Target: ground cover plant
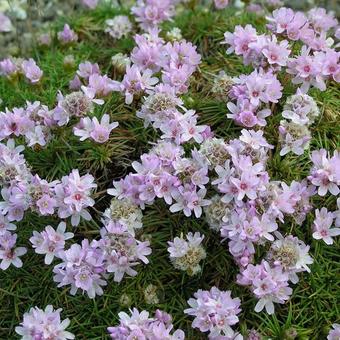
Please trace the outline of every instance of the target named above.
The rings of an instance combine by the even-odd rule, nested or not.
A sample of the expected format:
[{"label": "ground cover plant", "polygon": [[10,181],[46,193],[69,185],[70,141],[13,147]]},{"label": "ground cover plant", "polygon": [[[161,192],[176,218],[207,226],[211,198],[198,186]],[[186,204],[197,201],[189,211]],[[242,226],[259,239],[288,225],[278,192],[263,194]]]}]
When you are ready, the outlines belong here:
[{"label": "ground cover plant", "polygon": [[[0,339],[267,339],[340,339],[339,312],[340,159],[339,150],[340,59],[339,46],[340,32],[335,14],[317,6],[299,12],[278,1],[239,4],[221,0],[205,1],[141,0],[132,3],[82,0],[66,15],[57,17],[34,33],[31,51],[15,55],[3,55],[0,61],[0,274]],[[0,14],[0,34],[7,34],[16,27],[9,11]]]}]

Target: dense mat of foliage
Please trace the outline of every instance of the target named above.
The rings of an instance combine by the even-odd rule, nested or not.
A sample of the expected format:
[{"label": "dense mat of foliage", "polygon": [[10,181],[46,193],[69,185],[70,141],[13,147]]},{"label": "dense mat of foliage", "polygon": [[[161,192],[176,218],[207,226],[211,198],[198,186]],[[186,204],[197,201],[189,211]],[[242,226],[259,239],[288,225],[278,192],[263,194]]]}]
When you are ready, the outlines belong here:
[{"label": "dense mat of foliage", "polygon": [[[28,242],[34,230],[41,232],[47,224],[56,228],[61,220],[56,216],[42,216],[32,210],[26,211],[24,219],[17,223],[18,245],[28,247],[28,252],[22,258],[23,268],[11,267],[0,273],[0,339],[16,339],[15,327],[22,321],[23,314],[36,305],[43,310],[48,305],[63,309],[62,319],[68,318],[72,321],[67,329],[79,339],[107,339],[107,327],[119,324],[118,312],[134,307],[150,311],[150,316],[158,308],[172,315],[174,327],[184,330],[187,339],[206,339],[207,335],[192,327],[192,317],[182,312],[189,307],[187,302],[198,289],[209,290],[212,286],[231,291],[233,298],[239,297],[241,309],[237,330],[246,335],[249,330],[254,329],[271,339],[326,339],[332,324],[339,321],[339,239],[334,237],[334,245],[329,245],[312,237],[315,212],[310,211],[301,226],[291,217],[285,218],[284,223],[278,222],[282,235],[294,235],[311,247],[309,253],[315,261],[310,265],[311,273],[301,273],[290,298],[285,304],[276,304],[274,314],[258,313],[253,310],[257,300],[248,288],[236,283],[236,277],[240,270],[219,233],[210,228],[203,214],[199,219],[194,216],[186,217],[183,212],[172,213],[161,198],[143,210],[142,229],[135,229],[140,240],[149,241],[152,252],[148,257],[149,263],[136,266],[138,273],[135,277],[127,276],[118,284],[110,277],[102,295],[91,299],[85,294],[70,295],[68,286],[58,288],[53,279],[53,266],[44,264],[44,256],[36,254]],[[72,124],[54,129],[52,139],[44,146],[26,147],[23,152],[31,172],[50,182],[60,179],[78,168],[80,175],[91,174],[97,186],[92,197],[96,203],[88,209],[94,219],[87,221],[83,218],[74,229],[67,219],[67,231],[75,233],[70,243],[79,243],[85,238],[92,239],[99,236],[102,214],[110,205],[111,196],[107,195],[107,189],[112,187],[112,183],[135,171],[130,164],[139,160],[141,155],[150,151],[161,135],[160,131],[144,124],[143,120],[136,116],[136,111],[140,110],[142,99],[138,98],[128,105],[120,93],[112,92],[102,105],[95,105],[91,116],[100,119],[106,112],[110,117],[110,122],[118,122],[107,143],[97,144],[91,138],[81,141],[73,134]],[[102,4],[92,10],[80,10],[53,23],[52,43],[47,47],[34,45],[33,54],[22,58],[32,57],[44,73],[38,84],[33,85],[22,76],[12,79],[0,78],[0,111],[24,106],[27,101],[39,101],[51,108],[56,107],[58,91],[65,95],[71,92],[68,84],[74,77],[80,63],[87,61],[98,64],[102,73],[115,80],[122,80],[122,74],[112,63],[111,57],[118,53],[129,54],[135,45],[132,33],[120,39],[115,39],[104,31],[107,26],[105,21],[119,15],[131,15],[129,9]],[[216,77],[221,70],[231,77],[252,73],[253,69],[250,65],[245,66],[240,56],[226,54],[226,46],[221,44],[227,31],[234,32],[236,25],[252,25],[259,34],[265,32],[266,20],[264,16],[228,7],[220,11],[191,1],[180,7],[172,21],[162,22],[162,37],[174,27],[180,28],[184,39],[195,44],[202,60],[190,81],[189,91],[181,96],[184,106],[197,112],[198,124],[210,126],[216,137],[229,141],[240,136],[242,128],[226,116],[229,112],[224,101],[213,92]],[[271,179],[284,182],[301,181],[309,175],[312,164],[310,157],[312,151],[324,148],[332,153],[340,147],[339,134],[340,87],[335,81],[329,81],[325,92],[313,87],[308,93],[317,103],[320,113],[311,127],[310,147],[300,155],[290,153],[281,157],[278,128],[285,99],[295,93],[297,86],[292,84],[291,77],[281,73],[279,79],[283,87],[283,96],[278,104],[271,105],[272,115],[267,118],[267,126],[263,129],[265,138],[274,148],[269,151],[267,170]],[[201,270],[195,275],[176,269],[169,258],[168,242],[189,232],[200,232],[204,237],[202,243],[206,253],[201,262]],[[315,195],[310,199],[314,208],[326,207],[330,212],[337,209],[336,194],[323,196]],[[63,45],[57,40],[57,32],[62,31],[66,22],[78,34],[78,43]],[[269,245],[256,245],[255,263],[259,263],[269,249]],[[17,145],[25,144],[24,137],[15,138]],[[189,152],[195,144],[185,144],[184,148]],[[297,42],[292,48],[298,52],[301,46]],[[65,56],[72,56],[65,64]]]}]

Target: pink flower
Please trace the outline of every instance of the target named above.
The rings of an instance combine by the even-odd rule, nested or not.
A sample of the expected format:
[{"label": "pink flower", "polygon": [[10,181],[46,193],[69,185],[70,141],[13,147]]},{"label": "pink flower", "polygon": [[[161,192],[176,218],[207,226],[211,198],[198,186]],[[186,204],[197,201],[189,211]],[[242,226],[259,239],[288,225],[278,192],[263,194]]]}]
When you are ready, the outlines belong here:
[{"label": "pink flower", "polygon": [[233,178],[230,179],[230,181],[237,189],[238,193],[237,200],[241,200],[246,196],[250,199],[254,199],[257,197],[256,190],[257,185],[259,181],[258,178],[249,173],[244,172],[241,176],[241,179]]},{"label": "pink flower", "polygon": [[267,58],[269,64],[271,65],[276,64],[282,66],[286,66],[288,59],[288,57],[291,51],[288,47],[289,43],[288,41],[284,40],[277,44],[277,40],[276,36],[272,36],[272,40],[268,42],[262,51],[263,55]]},{"label": "pink flower", "polygon": [[43,215],[51,215],[54,213],[54,209],[57,207],[57,203],[56,200],[49,195],[47,194],[46,194],[42,196],[36,203],[39,209],[39,212]]},{"label": "pink flower", "polygon": [[240,298],[231,298],[231,291],[222,291],[214,286],[209,291],[199,290],[194,294],[194,298],[190,298],[188,301],[190,308],[184,310],[184,313],[195,317],[192,324],[192,328],[197,328],[202,332],[209,332],[208,339],[230,339],[230,337],[234,338],[234,332],[230,326],[237,324],[239,320],[237,315],[241,312],[240,305]]},{"label": "pink flower", "polygon": [[51,43],[51,35],[49,33],[45,33],[38,36],[38,42],[40,46],[49,46]]},{"label": "pink flower", "polygon": [[12,29],[12,24],[10,19],[4,14],[0,12],[0,32],[10,32]]},{"label": "pink flower", "polygon": [[198,218],[202,215],[202,206],[210,205],[210,201],[205,199],[204,198],[206,194],[206,189],[202,188],[198,192],[189,190],[183,188],[182,192],[177,193],[174,197],[176,201],[170,208],[170,212],[175,212],[183,210],[184,214],[188,217],[191,216],[192,211],[194,211],[195,216]]},{"label": "pink flower", "polygon": [[100,97],[105,97],[110,94],[110,93],[116,89],[116,82],[115,82],[106,75],[103,76],[99,74],[95,73],[91,75],[90,74],[88,81],[88,86],[83,86],[81,87],[83,91],[89,98]]},{"label": "pink flower", "polygon": [[0,261],[1,259],[0,269],[5,270],[12,264],[19,269],[23,265],[22,261],[19,257],[25,254],[28,250],[24,247],[15,247],[17,238],[17,234],[12,234],[8,231],[3,232],[5,233],[0,234]]},{"label": "pink flower", "polygon": [[45,254],[45,264],[51,264],[55,256],[59,257],[59,253],[64,250],[65,240],[71,239],[74,235],[73,233],[65,232],[66,228],[66,223],[61,221],[55,231],[51,226],[47,225],[42,232],[33,231],[33,235],[30,239],[30,241],[37,254]]},{"label": "pink flower", "polygon": [[104,114],[101,119],[100,124],[95,116],[93,119],[94,128],[90,134],[90,137],[94,140],[99,143],[102,143],[106,142],[109,138],[110,132],[119,125],[118,122],[116,122],[110,123],[110,117],[108,114]]},{"label": "pink flower", "polygon": [[339,187],[340,183],[340,155],[336,150],[332,158],[325,149],[320,149],[312,152],[311,159],[313,163],[313,167],[311,169],[311,174],[308,178],[312,184],[318,187],[318,194],[321,196],[325,196],[328,191],[333,195],[338,195],[340,191]]},{"label": "pink flower", "polygon": [[74,339],[75,337],[73,334],[65,330],[70,324],[70,320],[66,319],[61,321],[61,314],[62,309],[54,310],[52,305],[48,305],[44,310],[34,307],[29,310],[29,312],[25,313],[23,317],[23,321],[20,325],[15,328],[15,332],[20,335],[22,339],[57,339],[61,340]]},{"label": "pink flower", "polygon": [[333,224],[334,216],[332,212],[328,212],[326,208],[324,206],[321,210],[317,209],[315,211],[315,219],[313,224],[314,228],[313,238],[318,240],[321,239],[328,245],[330,245],[334,242],[332,237],[334,237],[340,235],[340,228],[330,228]]},{"label": "pink flower", "polygon": [[214,0],[215,7],[218,9],[223,9],[227,7],[229,3],[229,0]]},{"label": "pink flower", "polygon": [[136,21],[140,23],[141,28],[146,30],[150,28],[156,27],[162,22],[170,19],[174,15],[174,11],[173,0],[161,0],[163,1],[155,0],[138,0],[135,7],[134,5],[131,9],[131,12],[135,15]]},{"label": "pink flower", "polygon": [[78,76],[87,80],[88,80],[89,77],[94,74],[100,74],[100,70],[98,65],[97,63],[93,64],[91,62],[87,61],[86,61],[83,63],[79,64],[79,66],[77,72]]},{"label": "pink flower", "polygon": [[69,83],[69,89],[75,91],[80,90],[82,85],[82,84],[79,77],[77,76],[79,75],[75,75],[75,76]]},{"label": "pink flower", "polygon": [[58,40],[63,44],[67,44],[75,42],[78,40],[78,37],[76,33],[72,30],[68,24],[65,24],[63,30],[63,31],[58,32]]},{"label": "pink flower", "polygon": [[158,78],[152,77],[153,73],[151,70],[147,69],[141,73],[140,69],[135,65],[131,66],[127,66],[125,75],[121,83],[116,82],[113,91],[125,92],[125,104],[131,104],[133,100],[134,95],[141,95],[146,90],[153,89],[153,85],[154,85],[158,82]]},{"label": "pink flower", "polygon": [[82,4],[88,8],[91,9],[95,9],[97,7],[98,1],[99,0],[82,0]]},{"label": "pink flower", "polygon": [[24,74],[26,78],[30,80],[30,82],[34,84],[39,82],[43,74],[42,70],[38,67],[35,61],[31,58],[31,59],[23,61],[22,64],[22,69]]},{"label": "pink flower", "polygon": [[2,59],[4,60],[0,61],[0,74],[8,77],[14,74],[19,71],[19,68],[11,58],[6,58],[8,59]]},{"label": "pink flower", "polygon": [[81,137],[80,140],[82,141],[88,138],[92,138],[95,141],[99,143],[105,143],[109,138],[111,131],[119,125],[117,122],[110,123],[110,117],[108,114],[104,114],[101,119],[100,124],[96,116],[92,120],[88,117],[82,118],[78,126],[74,127],[74,134]]}]

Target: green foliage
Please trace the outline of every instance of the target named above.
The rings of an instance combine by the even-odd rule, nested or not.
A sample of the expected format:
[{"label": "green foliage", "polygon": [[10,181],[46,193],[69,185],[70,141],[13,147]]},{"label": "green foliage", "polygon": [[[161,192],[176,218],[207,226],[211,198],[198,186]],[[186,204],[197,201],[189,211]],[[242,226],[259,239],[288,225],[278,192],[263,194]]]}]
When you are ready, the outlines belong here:
[{"label": "green foliage", "polygon": [[[187,301],[198,288],[207,289],[213,285],[232,291],[234,297],[239,296],[242,301],[242,312],[240,316],[240,330],[255,328],[272,339],[288,339],[289,332],[296,330],[298,339],[325,339],[331,324],[339,320],[339,240],[331,247],[312,239],[311,225],[313,218],[312,213],[301,227],[297,226],[290,220],[280,226],[281,232],[292,233],[311,245],[311,253],[315,260],[311,274],[301,274],[289,304],[276,306],[276,314],[271,316],[253,311],[256,302],[247,289],[236,284],[237,267],[219,235],[210,230],[203,219],[186,218],[181,214],[171,214],[163,202],[159,202],[145,210],[143,236],[151,239],[152,253],[149,266],[138,266],[139,275],[134,278],[125,278],[120,285],[110,280],[103,296],[92,300],[80,294],[71,297],[67,288],[57,288],[53,280],[52,266],[44,266],[42,257],[30,250],[24,258],[24,265],[22,269],[11,268],[1,273],[0,284],[0,339],[17,339],[13,329],[21,321],[23,313],[33,306],[45,307],[48,303],[63,309],[63,316],[71,319],[70,331],[74,333],[77,339],[107,339],[106,327],[116,324],[118,311],[128,308],[120,304],[121,294],[127,294],[131,300],[131,306],[152,311],[159,308],[171,313],[176,327],[180,327],[186,332],[188,340],[207,339],[204,335],[190,328],[192,319],[183,314]],[[152,128],[143,128],[143,122],[134,116],[137,106],[126,106],[122,97],[114,93],[94,114],[99,117],[106,112],[120,124],[106,145],[98,145],[88,141],[80,142],[72,133],[71,127],[55,130],[55,139],[44,149],[26,149],[25,156],[33,171],[50,180],[57,179],[76,168],[82,173],[89,172],[94,175],[99,186],[96,196],[96,205],[91,212],[95,219],[75,229],[76,242],[85,237],[93,238],[99,233],[100,214],[110,202],[105,190],[111,186],[112,180],[117,180],[129,172],[131,163],[150,148],[150,143],[155,142],[159,136]],[[87,60],[98,62],[102,70],[110,76],[118,78],[110,64],[111,56],[118,52],[129,53],[133,46],[132,38],[114,41],[104,33],[105,20],[117,14],[127,14],[127,10],[117,11],[108,5],[89,12],[77,12],[73,17],[60,19],[53,28],[55,33],[68,21],[80,36],[80,43],[70,47],[61,47],[54,36],[54,44],[48,49],[35,48],[34,56],[44,72],[42,84],[38,86],[27,85],[22,78],[11,82],[0,78],[0,97],[5,101],[0,108],[20,106],[27,100],[38,100],[52,108],[55,103],[58,90],[68,94],[68,83],[72,78],[79,62]],[[185,10],[176,17],[174,22],[166,23],[165,28],[180,27],[185,38],[197,45],[203,59],[198,72],[194,75],[189,93],[184,96],[185,105],[196,110],[200,117],[200,123],[211,125],[217,136],[227,139],[235,138],[241,129],[226,118],[227,109],[225,104],[214,98],[210,91],[214,75],[222,70],[231,75],[251,72],[237,56],[227,56],[222,41],[224,32],[233,29],[236,24],[253,24],[260,32],[264,30],[264,20],[250,14],[241,14],[229,9],[218,12],[197,7],[193,11]],[[204,245],[208,253],[201,273],[193,278],[174,269],[169,261],[167,250],[167,241],[187,231],[199,231],[205,234]],[[330,84],[325,92],[312,91],[323,114],[313,127],[311,150],[323,147],[332,150],[339,148],[339,120],[340,90],[335,84]],[[309,150],[302,157],[288,155],[282,158],[276,147],[269,162],[269,171],[273,179],[289,181],[305,178],[310,169]],[[28,213],[23,221],[18,224],[19,244],[27,245],[33,230],[42,230],[46,224],[57,225],[58,219],[40,217],[33,213]],[[277,127],[280,120],[281,107],[277,106],[265,130],[266,136],[270,143],[277,145]],[[150,284],[157,285],[161,302],[155,306],[146,305],[143,290]],[[315,197],[314,204],[318,207],[326,206],[330,210],[335,210],[335,199]],[[77,62],[72,69],[65,69],[62,58],[71,53]],[[282,79],[285,85],[285,96],[292,94],[294,89],[287,79]]]}]

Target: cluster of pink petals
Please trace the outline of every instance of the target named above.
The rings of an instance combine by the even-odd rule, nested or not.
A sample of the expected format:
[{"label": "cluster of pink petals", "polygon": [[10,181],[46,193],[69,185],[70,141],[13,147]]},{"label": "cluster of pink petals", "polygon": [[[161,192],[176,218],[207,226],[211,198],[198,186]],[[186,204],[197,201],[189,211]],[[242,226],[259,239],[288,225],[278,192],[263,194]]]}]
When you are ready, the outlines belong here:
[{"label": "cluster of pink petals", "polygon": [[[317,8],[306,14],[282,8],[273,12],[269,27],[275,34],[258,34],[251,25],[236,26],[233,33],[225,32],[225,43],[230,46],[227,51],[243,57],[244,63],[255,68],[250,74],[233,78],[227,106],[231,113],[227,115],[244,128],[239,138],[227,141],[214,138],[209,126],[198,124],[198,116],[195,111],[186,109],[180,96],[188,91],[190,79],[202,60],[194,45],[184,40],[166,43],[159,35],[158,25],[173,16],[176,0],[138,0],[132,11],[145,33],[134,36],[136,45],[130,55],[131,65],[127,66],[122,80],[118,81],[101,74],[98,64],[81,63],[69,87],[75,91],[65,96],[59,93],[57,106],[52,110],[37,102],[0,113],[0,140],[9,139],[6,144],[0,143],[0,182],[2,186],[0,208],[0,268],[4,270],[11,265],[22,267],[20,256],[26,254],[26,248],[16,246],[15,221],[21,221],[28,208],[42,216],[56,215],[61,219],[71,218],[71,225],[78,226],[81,219],[92,220],[88,209],[94,206],[93,192],[97,187],[91,174],[81,176],[76,169],[59,180],[49,182],[31,173],[23,155],[24,146],[15,147],[12,137],[24,136],[28,145],[46,145],[51,138],[51,128],[66,125],[73,118],[79,119],[73,130],[80,140],[91,139],[99,143],[105,143],[118,123],[110,123],[110,115],[104,114],[99,122],[96,117],[91,118],[86,115],[93,111],[93,103],[100,104],[114,91],[122,93],[128,106],[136,99],[142,101],[137,116],[163,133],[157,143],[132,164],[134,171],[118,181],[107,192],[114,197],[109,208],[104,211],[99,238],[66,246],[66,241],[74,236],[66,230],[66,223],[61,221],[56,230],[49,225],[41,232],[34,231],[30,240],[36,252],[45,256],[46,265],[58,258],[53,270],[58,287],[69,286],[73,296],[79,289],[91,298],[102,294],[110,279],[120,283],[125,276],[137,276],[136,265],[147,264],[151,250],[149,241],[139,241],[134,230],[141,228],[142,210],[162,197],[172,213],[183,211],[185,216],[201,217],[204,210],[208,224],[221,234],[240,269],[237,283],[248,286],[258,301],[255,307],[256,312],[274,313],[274,303],[286,303],[293,292],[288,282],[298,283],[297,273],[310,272],[308,265],[313,264],[308,245],[292,235],[283,236],[277,231],[280,224],[292,220],[300,226],[312,208],[311,197],[317,193],[323,197],[329,192],[336,197],[340,191],[340,158],[336,150],[332,157],[323,149],[313,152],[311,173],[306,180],[287,182],[271,180],[267,167],[270,150],[274,148],[265,138],[262,130],[252,130],[255,126],[264,127],[273,107],[282,97],[283,89],[277,75],[282,69],[293,76],[292,83],[302,85],[295,95],[287,99],[279,129],[282,156],[289,152],[301,155],[308,146],[311,135],[308,129],[319,114],[315,101],[306,94],[311,86],[325,91],[327,81],[340,81],[339,53],[332,48],[326,33],[337,25],[337,20],[323,9]],[[231,292],[212,287],[210,291],[198,290],[188,302],[190,307],[185,313],[195,317],[192,326],[208,334],[209,339],[243,339],[230,327],[239,322],[240,300],[231,298]],[[120,325],[108,328],[111,338],[124,340],[129,338],[182,340],[185,336],[183,330],[174,330],[169,314],[157,310],[152,319],[147,312],[133,309],[130,314],[119,313]],[[24,337],[74,339],[73,335],[65,330],[69,323],[68,319],[60,323],[60,311],[48,306],[45,311],[36,308],[25,314],[23,324],[15,330]],[[315,210],[313,237],[332,245],[334,236],[340,235],[340,199],[337,200],[338,211],[330,212],[325,208]],[[9,58],[0,62],[0,73],[9,78],[21,73],[32,83],[38,83],[43,74],[33,59],[23,60]],[[205,235],[188,233],[186,241],[181,237],[168,242],[171,261],[182,258],[193,248],[200,246]],[[57,39],[64,45],[78,41],[78,35],[66,24]],[[264,259],[258,264],[254,264],[255,249],[269,242],[271,246]],[[304,43],[300,55],[293,56],[289,40],[300,40]],[[97,0],[83,0],[83,4],[91,9],[97,6]],[[229,1],[215,0],[216,8],[224,8]],[[116,19],[115,25],[123,24],[130,28],[125,17]],[[197,143],[190,151],[183,147],[185,143]],[[338,329],[336,325],[329,336],[337,335]],[[279,34],[288,39],[278,40]],[[125,214],[116,216],[121,209]]]},{"label": "cluster of pink petals", "polygon": [[289,42],[285,40],[278,41],[276,35],[258,35],[255,28],[249,24],[244,27],[237,25],[233,33],[227,31],[224,35],[225,39],[223,43],[231,46],[227,50],[227,54],[234,53],[241,56],[246,66],[250,64],[256,67],[268,68],[276,71],[287,64],[288,58],[291,52],[289,48]]},{"label": "cluster of pink petals", "polygon": [[55,257],[59,257],[59,252],[64,250],[66,240],[73,238],[74,234],[66,231],[66,222],[60,222],[56,230],[51,226],[47,225],[42,232],[33,231],[33,236],[29,239],[36,253],[45,255],[45,264],[50,265]]},{"label": "cluster of pink petals", "polygon": [[23,317],[23,321],[20,325],[15,328],[16,333],[20,335],[24,339],[49,339],[62,340],[73,339],[76,337],[65,329],[70,325],[70,319],[61,320],[60,312],[61,314],[62,309],[54,310],[53,305],[49,305],[43,310],[37,307],[32,307],[29,311],[25,313]]},{"label": "cluster of pink petals", "polygon": [[142,208],[153,203],[156,198],[163,198],[167,204],[171,205],[170,210],[171,212],[183,211],[186,216],[190,216],[193,212],[197,218],[201,216],[202,212],[202,207],[208,205],[209,201],[205,199],[206,192],[205,185],[210,180],[207,176],[208,171],[208,167],[201,165],[199,155],[194,150],[192,153],[192,158],[180,158],[184,153],[183,148],[172,143],[168,142],[159,142],[149,153],[141,155],[141,163],[133,161],[132,165],[136,172],[128,175],[125,178],[113,183],[115,188],[108,190],[108,193],[115,196],[120,199],[127,198]]},{"label": "cluster of pink petals", "polygon": [[99,0],[82,0],[82,4],[89,9],[95,9],[97,7]]},{"label": "cluster of pink petals", "polygon": [[[41,254],[45,254],[45,263],[50,264],[56,256],[60,262],[54,266],[54,281],[58,283],[58,287],[70,286],[70,294],[75,295],[79,289],[91,298],[95,298],[96,295],[102,295],[103,291],[102,287],[107,285],[108,278],[112,273],[114,282],[120,282],[125,275],[136,276],[137,274],[135,267],[140,263],[149,264],[147,256],[151,254],[151,250],[149,241],[140,241],[136,239],[134,230],[142,227],[141,221],[142,215],[138,212],[138,208],[128,201],[124,201],[120,202],[114,201],[109,209],[105,211],[102,221],[104,226],[100,231],[100,238],[91,240],[85,239],[79,244],[72,244],[69,248],[65,248],[65,241],[73,237],[73,233],[65,232],[66,225],[62,222],[59,225],[56,231],[48,225],[42,233],[35,232],[30,240],[37,253]],[[123,211],[123,216],[118,215]],[[85,182],[81,186],[86,187]]]},{"label": "cluster of pink petals", "polygon": [[116,82],[111,79],[106,75],[101,75],[99,67],[97,63],[93,64],[88,61],[86,61],[79,64],[78,69],[75,76],[70,82],[69,86],[71,90],[82,90],[86,96],[92,100],[95,103],[100,105],[104,103],[103,99],[112,93],[116,88]]},{"label": "cluster of pink petals", "polygon": [[43,72],[32,58],[26,60],[10,58],[7,58],[0,61],[0,74],[9,78],[13,77],[19,74],[23,74],[28,81],[32,84],[36,84],[40,82],[42,75],[43,77]]},{"label": "cluster of pink petals", "polygon": [[157,27],[161,23],[170,19],[175,14],[175,10],[174,6],[178,0],[161,0],[163,1],[155,0],[137,0],[136,6],[133,6],[131,9],[132,14],[134,15],[136,20],[140,25],[141,28],[146,30],[147,29]]},{"label": "cluster of pink petals", "polygon": [[[276,231],[278,227],[277,221],[284,221],[284,215],[291,215],[298,224],[302,223],[311,208],[309,201],[314,192],[313,188],[307,186],[306,180],[300,183],[293,181],[290,186],[282,182],[270,181],[269,175],[265,169],[268,150],[273,147],[266,142],[261,132],[242,130],[242,135],[239,139],[233,140],[224,145],[224,153],[230,157],[224,164],[215,166],[214,170],[218,177],[211,182],[222,195],[211,204],[221,204],[225,210],[214,228],[221,231],[221,235],[229,240],[229,250],[239,265],[244,266],[251,262],[255,251],[254,244],[262,244],[266,241],[275,241],[272,233]],[[206,213],[209,218],[209,206]]]},{"label": "cluster of pink petals", "polygon": [[5,113],[0,111],[0,141],[10,138],[24,136],[27,145],[31,147],[35,145],[45,146],[50,140],[52,136],[51,133],[51,128],[56,125],[53,116],[53,112],[46,106],[37,101],[33,103],[27,102],[25,106],[20,108],[13,108],[10,112],[7,108]]},{"label": "cluster of pink petals", "polygon": [[31,240],[33,246],[38,254],[45,254],[45,263],[48,264],[52,262],[54,255],[63,262],[56,264],[53,270],[54,274],[54,281],[58,283],[58,287],[71,285],[70,294],[75,295],[78,289],[85,293],[91,298],[104,293],[102,287],[107,285],[108,276],[112,273],[114,274],[114,281],[119,282],[123,279],[124,275],[135,276],[138,272],[133,268],[140,262],[147,264],[148,260],[146,256],[151,254],[151,249],[148,241],[142,242],[138,240],[122,225],[116,221],[112,220],[105,220],[105,227],[101,229],[101,235],[100,239],[91,241],[85,239],[79,244],[72,244],[70,248],[65,249],[65,240],[72,237],[73,233],[65,233],[64,225],[58,227],[56,232],[51,228],[47,228],[45,232],[41,233],[35,232]]},{"label": "cluster of pink petals", "polygon": [[340,53],[330,48],[326,48],[322,51],[315,51],[311,53],[312,49],[303,45],[299,56],[290,59],[288,63],[287,73],[292,74],[293,78],[292,80],[293,84],[300,84],[301,90],[306,93],[307,93],[310,87],[312,86],[322,91],[326,91],[326,80],[333,80],[339,83],[340,81]]},{"label": "cluster of pink petals", "polygon": [[65,45],[77,42],[78,38],[78,35],[72,30],[68,24],[65,24],[62,31],[58,32],[58,39],[61,43]]},{"label": "cluster of pink petals", "polygon": [[165,312],[160,310],[156,310],[154,317],[150,317],[148,312],[144,310],[140,312],[135,307],[130,311],[130,315],[124,312],[118,313],[120,325],[113,327],[107,327],[111,338],[116,340],[137,339],[147,339],[178,340],[185,340],[185,333],[180,329],[175,330],[173,325],[171,316]]},{"label": "cluster of pink petals", "polygon": [[336,323],[331,326],[333,327],[330,331],[327,337],[327,340],[338,340],[340,337],[340,324],[336,324]]},{"label": "cluster of pink petals", "polygon": [[90,138],[98,143],[105,143],[109,138],[111,131],[119,125],[117,122],[110,123],[110,117],[107,113],[102,116],[100,123],[96,117],[92,118],[86,117],[81,119],[79,123],[73,129],[75,135],[80,137],[81,142],[82,141],[88,138]]},{"label": "cluster of pink petals", "polygon": [[214,0],[214,4],[217,9],[222,9],[226,8],[229,4],[229,0]]},{"label": "cluster of pink petals", "polygon": [[[0,258],[1,262],[0,265],[0,269],[5,270],[12,264],[14,266],[18,268],[22,267],[23,263],[19,256],[26,254],[27,250],[25,247],[16,247],[17,234],[11,232],[10,230],[16,226],[9,222],[5,220],[0,223],[3,224],[4,222],[4,227],[11,229],[0,230]],[[4,217],[0,215],[2,220]]]},{"label": "cluster of pink petals", "polygon": [[292,290],[289,286],[288,279],[289,281],[288,273],[284,273],[282,266],[271,266],[267,261],[263,260],[260,264],[253,266],[255,265],[250,264],[238,275],[237,282],[242,285],[249,285],[252,292],[259,300],[255,307],[255,311],[260,312],[265,308],[268,314],[274,314],[274,302],[283,304],[287,301],[292,293]]},{"label": "cluster of pink petals", "polygon": [[[313,238],[318,240],[322,239],[328,246],[334,243],[333,237],[340,235],[340,227],[338,220],[336,223],[339,227],[332,228],[334,221],[335,214],[333,212],[329,212],[324,206],[321,210],[317,209],[315,211],[315,218],[313,224],[314,231],[313,234]],[[338,209],[337,213],[340,211]]]},{"label": "cluster of pink petals", "polygon": [[265,118],[271,115],[271,111],[268,107],[264,106],[269,103],[277,103],[282,95],[282,87],[276,76],[270,72],[265,73],[261,68],[259,71],[255,70],[250,75],[242,75],[239,77],[233,79],[235,83],[232,87],[229,93],[229,98],[237,102],[236,103],[228,102],[227,106],[231,114],[227,114],[227,117],[232,119],[239,125],[249,128],[256,126],[266,126],[266,120]]},{"label": "cluster of pink petals", "polygon": [[0,12],[0,33],[3,32],[10,32],[12,29],[12,24],[10,18],[4,14],[5,13]]},{"label": "cluster of pink petals", "polygon": [[273,11],[272,16],[267,16],[267,20],[269,21],[268,28],[274,32],[275,34],[282,35],[293,41],[301,40],[305,44],[315,50],[322,50],[328,47],[333,43],[332,39],[327,39],[327,35],[328,31],[337,26],[339,23],[332,12],[327,13],[324,8],[313,8],[306,14],[300,11],[294,12],[291,8],[282,7]]},{"label": "cluster of pink petals", "polygon": [[136,35],[135,39],[136,45],[131,54],[132,67],[128,66],[122,82],[116,82],[116,90],[125,94],[126,101],[127,105],[132,103],[134,96],[141,97],[145,92],[149,93],[153,93],[154,85],[158,83],[159,79],[153,75],[160,71],[162,75],[162,84],[158,86],[167,86],[167,92],[173,92],[176,94],[181,94],[187,92],[189,79],[200,62],[200,56],[193,45],[183,40],[179,42],[169,43],[165,44],[164,40],[158,36],[159,31],[156,27],[143,35]]},{"label": "cluster of pink petals", "polygon": [[308,176],[309,181],[318,188],[318,194],[321,196],[325,196],[328,191],[335,196],[339,195],[340,189],[339,190],[340,182],[340,155],[338,151],[334,151],[332,158],[330,154],[324,149],[312,151],[311,159],[313,163],[311,170],[310,176]]},{"label": "cluster of pink petals", "polygon": [[237,335],[230,326],[237,324],[239,320],[237,314],[241,313],[240,304],[240,298],[231,298],[231,291],[222,291],[214,286],[208,291],[199,290],[194,294],[194,298],[190,298],[188,301],[190,308],[184,310],[184,313],[196,317],[192,323],[192,328],[197,328],[202,332],[209,332],[208,339],[234,339]]},{"label": "cluster of pink petals", "polygon": [[50,183],[31,173],[27,167],[25,159],[21,153],[24,149],[22,146],[16,147],[13,140],[8,140],[7,145],[0,143],[0,157],[1,183],[3,187],[1,191],[1,195],[3,200],[0,204],[0,213],[10,221],[21,221],[24,216],[24,212],[29,209],[43,216],[57,213],[59,218],[63,218],[71,217],[71,221],[74,226],[78,225],[80,221],[80,217],[90,220],[91,216],[87,210],[88,207],[93,206],[94,201],[91,197],[92,192],[96,185],[93,181],[95,179],[90,175],[80,176],[78,170],[73,170],[70,175],[64,177],[59,181],[54,181]]}]

